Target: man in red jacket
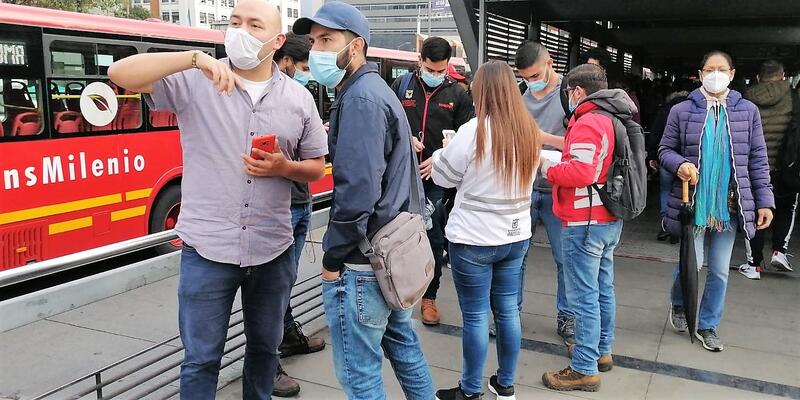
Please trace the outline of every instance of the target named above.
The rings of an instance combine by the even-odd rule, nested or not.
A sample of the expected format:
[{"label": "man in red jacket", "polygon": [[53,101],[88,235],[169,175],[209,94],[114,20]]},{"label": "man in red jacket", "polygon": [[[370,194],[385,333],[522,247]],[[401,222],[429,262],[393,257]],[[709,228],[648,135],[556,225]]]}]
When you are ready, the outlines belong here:
[{"label": "man in red jacket", "polygon": [[604,186],[613,157],[615,140],[614,125],[610,115],[599,110],[627,114],[635,111],[630,98],[621,90],[609,90],[604,70],[596,65],[584,64],[573,69],[567,76],[569,103],[572,114],[565,137],[564,153],[559,164],[542,159],[542,172],[553,185],[554,213],[562,222],[561,238],[565,276],[566,297],[576,319],[576,344],[570,348],[572,360],[570,366],[561,371],[546,372],[543,376],[543,382],[547,387],[560,390],[575,390],[596,391],[600,385],[599,372],[610,370],[613,365],[611,350],[614,335],[615,313],[615,298],[613,284],[613,252],[619,240],[623,224],[603,204],[593,185]]}]

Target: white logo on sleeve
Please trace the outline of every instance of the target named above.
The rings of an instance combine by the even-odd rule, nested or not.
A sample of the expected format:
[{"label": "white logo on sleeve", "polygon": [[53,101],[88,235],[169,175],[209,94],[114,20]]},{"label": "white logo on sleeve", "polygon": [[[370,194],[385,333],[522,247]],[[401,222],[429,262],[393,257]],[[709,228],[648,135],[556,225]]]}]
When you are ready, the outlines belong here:
[{"label": "white logo on sleeve", "polygon": [[84,120],[95,126],[104,126],[109,124],[115,117],[118,110],[118,101],[115,93],[111,87],[101,82],[93,82],[85,87],[80,96],[80,107]]}]

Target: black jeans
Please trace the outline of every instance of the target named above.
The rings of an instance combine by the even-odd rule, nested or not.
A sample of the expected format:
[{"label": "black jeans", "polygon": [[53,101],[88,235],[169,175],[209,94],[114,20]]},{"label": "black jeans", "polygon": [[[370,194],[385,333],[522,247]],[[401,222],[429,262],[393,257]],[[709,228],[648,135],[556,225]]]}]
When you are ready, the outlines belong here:
[{"label": "black jeans", "polygon": [[[771,227],[772,231],[772,250],[784,253],[787,251],[789,241],[794,225],[795,216],[798,200],[798,193],[794,192],[789,192],[782,190],[780,183],[776,179],[775,174],[772,174],[772,181],[775,185],[774,192],[776,207],[774,211],[774,216]],[[747,259],[750,264],[761,266],[764,259],[763,252],[766,230],[757,230],[755,236],[749,241],[749,245],[747,249]]]},{"label": "black jeans", "polygon": [[444,213],[446,213],[440,202],[443,196],[443,188],[436,185],[430,180],[424,180],[423,185],[426,198],[434,204],[438,205],[432,217],[433,227],[427,233],[430,242],[434,257],[435,264],[434,271],[434,276],[430,284],[423,297],[425,299],[435,300],[440,286],[440,280],[444,263],[444,253],[447,243],[444,232]]}]

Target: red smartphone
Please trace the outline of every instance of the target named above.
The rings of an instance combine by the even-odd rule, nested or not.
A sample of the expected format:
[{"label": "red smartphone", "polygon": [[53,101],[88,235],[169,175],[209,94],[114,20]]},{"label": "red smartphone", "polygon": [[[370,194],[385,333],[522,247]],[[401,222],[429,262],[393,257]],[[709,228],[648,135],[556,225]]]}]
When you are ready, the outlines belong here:
[{"label": "red smartphone", "polygon": [[[268,153],[275,152],[276,148],[276,134],[267,134],[253,138],[252,143],[252,148],[256,148]],[[254,159],[261,160],[263,157],[251,151],[251,155]]]}]

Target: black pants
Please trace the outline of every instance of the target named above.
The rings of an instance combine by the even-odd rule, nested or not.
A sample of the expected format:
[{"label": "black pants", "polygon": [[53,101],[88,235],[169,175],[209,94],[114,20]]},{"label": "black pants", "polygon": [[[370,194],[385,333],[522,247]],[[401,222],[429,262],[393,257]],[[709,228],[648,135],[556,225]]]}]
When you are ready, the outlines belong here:
[{"label": "black pants", "polygon": [[427,233],[430,242],[434,257],[435,264],[434,269],[434,276],[428,288],[423,296],[424,299],[428,299],[435,300],[440,286],[440,280],[442,273],[442,269],[445,261],[444,254],[447,243],[444,233],[444,215],[445,211],[440,202],[443,196],[444,189],[436,185],[430,180],[424,180],[423,184],[425,195],[428,200],[437,206],[436,210],[432,216],[433,227]]},{"label": "black pants", "polygon": [[[787,251],[789,239],[793,230],[798,200],[798,193],[783,191],[773,175],[773,181],[775,185],[774,193],[775,197],[776,207],[773,220],[771,225],[772,235],[772,251],[778,251],[784,253]],[[757,230],[755,235],[749,242],[747,248],[747,259],[750,264],[761,266],[764,259],[763,252],[766,230]]]}]

